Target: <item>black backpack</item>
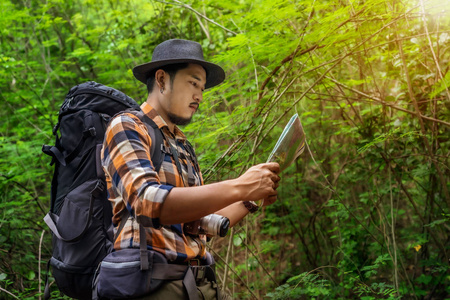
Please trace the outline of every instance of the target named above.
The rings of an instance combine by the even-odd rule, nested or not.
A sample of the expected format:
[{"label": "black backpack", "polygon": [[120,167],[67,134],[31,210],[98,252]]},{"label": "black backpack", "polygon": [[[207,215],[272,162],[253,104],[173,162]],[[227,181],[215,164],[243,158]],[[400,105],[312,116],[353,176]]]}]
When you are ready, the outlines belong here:
[{"label": "black backpack", "polygon": [[[48,264],[52,266],[52,274],[60,291],[68,296],[78,299],[91,299],[93,278],[100,261],[113,250],[112,221],[112,207],[107,198],[106,183],[100,160],[100,154],[107,124],[111,118],[118,113],[127,110],[142,118],[140,107],[134,100],[118,90],[91,81],[72,87],[68,93],[59,111],[58,122],[53,131],[56,141],[54,146],[43,145],[42,151],[52,157],[51,165],[55,165],[51,188],[51,209],[44,219],[52,232],[52,256]],[[147,117],[145,121],[152,124],[146,126],[153,141],[151,152],[152,162],[158,172],[164,157],[163,148],[163,135],[154,122]],[[45,299],[51,297],[47,277],[45,292]]]}]

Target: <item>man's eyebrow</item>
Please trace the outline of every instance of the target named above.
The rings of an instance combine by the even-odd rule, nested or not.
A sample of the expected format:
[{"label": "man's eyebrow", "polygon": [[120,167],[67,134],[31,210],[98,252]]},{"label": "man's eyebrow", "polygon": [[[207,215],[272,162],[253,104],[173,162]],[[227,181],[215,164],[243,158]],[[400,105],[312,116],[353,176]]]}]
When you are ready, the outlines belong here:
[{"label": "man's eyebrow", "polygon": [[201,79],[196,75],[192,75],[190,76],[199,81],[201,81]]}]

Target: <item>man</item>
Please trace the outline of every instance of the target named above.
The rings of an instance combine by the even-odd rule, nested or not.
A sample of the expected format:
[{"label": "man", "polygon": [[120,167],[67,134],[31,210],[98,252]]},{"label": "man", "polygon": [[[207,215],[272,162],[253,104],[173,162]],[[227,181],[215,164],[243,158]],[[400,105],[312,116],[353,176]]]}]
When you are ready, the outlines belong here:
[{"label": "man", "polygon": [[[117,250],[127,248],[139,248],[139,222],[145,226],[147,248],[162,253],[171,264],[186,264],[206,257],[206,236],[189,234],[184,231],[182,225],[214,213],[227,217],[232,227],[249,213],[257,208],[253,201],[264,199],[265,205],[271,204],[276,200],[279,177],[279,166],[275,163],[260,164],[252,167],[241,176],[235,179],[204,185],[199,167],[187,141],[185,136],[177,126],[188,124],[201,103],[204,90],[221,83],[225,77],[223,69],[217,65],[205,61],[200,44],[191,41],[175,39],[166,41],[158,45],[153,52],[152,61],[134,68],[133,73],[137,79],[147,85],[149,94],[147,100],[141,106],[143,113],[163,131],[165,148],[171,149],[172,155],[165,155],[159,173],[155,171],[150,155],[152,140],[145,125],[138,117],[131,113],[125,113],[115,117],[108,126],[102,153],[102,162],[106,176],[110,201],[113,203],[113,223],[117,225],[126,222],[113,247]],[[187,295],[180,280],[166,282],[161,288],[144,299],[186,299]],[[199,292],[215,300],[217,284],[207,280],[198,285]],[[127,220],[122,220],[123,212],[128,209],[131,213]]]}]

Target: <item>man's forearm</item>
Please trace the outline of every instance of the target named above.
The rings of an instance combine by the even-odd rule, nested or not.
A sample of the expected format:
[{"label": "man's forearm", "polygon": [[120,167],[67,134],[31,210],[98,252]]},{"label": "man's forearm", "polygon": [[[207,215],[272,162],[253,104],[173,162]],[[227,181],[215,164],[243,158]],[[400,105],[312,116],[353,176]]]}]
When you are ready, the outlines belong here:
[{"label": "man's forearm", "polygon": [[279,178],[279,165],[276,163],[266,163],[253,166],[238,178],[202,186],[173,188],[165,200],[161,207],[160,218],[160,222],[166,225],[184,223],[197,220],[207,215],[221,210],[238,201],[267,199],[271,202],[275,201],[276,197]]},{"label": "man's forearm", "polygon": [[209,214],[214,213],[240,200],[240,195],[235,180],[228,180],[226,181],[201,186],[189,187],[177,187],[172,189],[162,205],[160,219],[161,223],[166,225],[173,224],[184,223],[197,220]]},{"label": "man's forearm", "polygon": [[227,217],[230,221],[230,227],[234,226],[236,224],[244,218],[249,212],[249,211],[244,205],[241,200],[232,204],[214,213]]}]

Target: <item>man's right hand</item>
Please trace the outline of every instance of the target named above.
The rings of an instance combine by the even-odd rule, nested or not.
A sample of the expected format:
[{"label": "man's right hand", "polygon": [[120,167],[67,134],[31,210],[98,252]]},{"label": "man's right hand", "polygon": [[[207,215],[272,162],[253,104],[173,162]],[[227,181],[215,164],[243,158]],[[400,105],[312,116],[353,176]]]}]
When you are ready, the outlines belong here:
[{"label": "man's right hand", "polygon": [[241,196],[241,200],[248,201],[255,201],[264,199],[271,203],[276,202],[277,193],[277,189],[279,185],[280,178],[278,175],[280,171],[279,163],[270,162],[272,163],[265,163],[254,166],[250,168],[242,175],[235,180],[237,188]]}]

